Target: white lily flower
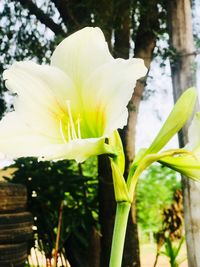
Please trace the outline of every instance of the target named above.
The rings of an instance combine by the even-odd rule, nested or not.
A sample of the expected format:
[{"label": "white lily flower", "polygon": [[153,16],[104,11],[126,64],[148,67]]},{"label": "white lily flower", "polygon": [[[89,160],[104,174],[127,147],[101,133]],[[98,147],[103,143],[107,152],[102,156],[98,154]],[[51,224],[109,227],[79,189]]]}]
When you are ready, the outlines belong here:
[{"label": "white lily flower", "polygon": [[86,27],[63,40],[57,47],[52,56],[50,66],[39,65],[32,62],[17,62],[4,72],[3,76],[6,81],[6,86],[11,92],[16,93],[14,107],[14,111],[6,114],[0,123],[0,152],[11,158],[34,156],[44,160],[76,159],[79,163],[91,156],[106,153],[112,153],[105,141],[117,128],[121,128],[126,124],[128,114],[126,106],[132,94],[137,79],[146,75],[147,70],[142,59],[114,59],[110,54],[102,32],[99,28],[94,28]]}]

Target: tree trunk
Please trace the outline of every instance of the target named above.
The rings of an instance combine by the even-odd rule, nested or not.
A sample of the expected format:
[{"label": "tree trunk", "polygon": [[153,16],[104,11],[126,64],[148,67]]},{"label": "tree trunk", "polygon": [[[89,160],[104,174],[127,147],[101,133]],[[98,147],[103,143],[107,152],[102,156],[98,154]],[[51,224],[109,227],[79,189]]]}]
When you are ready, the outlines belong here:
[{"label": "tree trunk", "polygon": [[[155,32],[158,32],[159,28],[158,18],[159,14],[157,8],[157,1],[152,1],[149,3],[145,13],[140,20],[140,25],[137,32],[135,40],[135,44],[134,57],[143,59],[147,68],[148,68],[149,70],[153,55],[153,51],[156,45],[156,37]],[[136,127],[140,104],[144,90],[146,82],[146,76],[137,82],[134,92],[130,101],[129,100],[128,109],[129,113],[127,125],[124,129],[122,133],[126,160],[125,173],[125,177],[127,177],[129,170],[131,164],[134,159],[135,155]],[[135,199],[132,205],[128,223],[124,252],[123,267],[140,267],[138,234],[136,218],[136,210]]]},{"label": "tree trunk", "polygon": [[[172,1],[168,1],[168,22],[170,33],[170,39],[172,47],[177,51],[177,57],[171,60],[171,65],[172,77],[174,92],[174,99],[177,100],[184,90],[191,86],[195,86],[195,49],[193,40],[192,27],[191,5],[190,0],[176,0]],[[188,266],[192,267],[196,267],[200,266],[200,188],[198,183],[183,177],[184,210],[186,236],[188,259]],[[180,146],[186,145],[187,141],[188,122],[179,135],[179,140]]]},{"label": "tree trunk", "polygon": [[[130,23],[131,25],[130,16],[130,2],[131,1],[127,0],[120,3],[116,4],[115,9],[116,16],[115,23],[115,34],[114,53],[115,57],[129,58],[130,46]],[[130,267],[135,266],[140,267],[140,260],[139,245],[138,232],[136,218],[136,210],[135,199],[131,207],[131,211],[129,215],[125,243],[123,256],[122,267]],[[124,149],[126,161],[126,166],[124,176],[127,177],[128,170],[127,167],[131,163],[127,160],[130,156],[127,150],[128,147],[132,154],[133,156],[135,152],[135,136],[132,136],[132,140],[128,138],[128,141],[125,147],[125,140],[127,137],[128,131],[125,131],[127,127],[134,129],[135,133],[136,123],[136,119],[130,119],[131,115],[133,111],[130,107],[130,102],[128,107],[129,113],[129,117],[127,122],[127,126],[120,132],[124,146]],[[142,91],[139,97],[140,98],[136,97],[138,101],[134,102],[133,105],[139,105],[144,87],[143,85]],[[139,114],[134,112],[134,113],[135,117]],[[137,90],[138,86],[133,90]],[[130,158],[133,160],[134,156]]]},{"label": "tree trunk", "polygon": [[99,218],[101,229],[101,249],[100,266],[103,267],[108,267],[109,265],[110,254],[111,250],[112,236],[114,225],[115,213],[116,209],[116,205],[114,197],[114,191],[113,186],[112,175],[110,165],[107,157],[103,156],[99,156],[99,162],[98,166],[99,170]]}]

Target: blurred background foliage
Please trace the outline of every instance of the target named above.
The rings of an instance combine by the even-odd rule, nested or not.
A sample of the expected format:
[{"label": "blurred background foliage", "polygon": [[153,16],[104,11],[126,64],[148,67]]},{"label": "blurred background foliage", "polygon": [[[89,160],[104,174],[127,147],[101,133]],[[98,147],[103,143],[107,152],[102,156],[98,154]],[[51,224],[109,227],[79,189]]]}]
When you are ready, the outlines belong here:
[{"label": "blurred background foliage", "polygon": [[[34,228],[34,237],[38,244],[30,243],[30,248],[35,245],[40,251],[44,252],[48,259],[52,258],[52,252],[55,247],[59,213],[61,204],[64,200],[60,241],[59,242],[59,251],[72,262],[77,261],[82,265],[84,261],[84,254],[82,258],[77,258],[76,253],[85,254],[89,247],[89,241],[88,239],[91,235],[91,231],[99,231],[98,208],[98,191],[97,168],[97,158],[92,158],[82,165],[78,165],[73,161],[60,161],[55,163],[49,162],[39,162],[33,158],[20,158],[11,167],[17,168],[11,182],[25,184],[28,190],[28,209],[33,214],[35,227]],[[11,181],[8,178],[6,180]]]},{"label": "blurred background foliage", "polygon": [[174,196],[175,191],[181,188],[181,183],[177,176],[175,172],[170,169],[166,167],[162,167],[161,165],[152,165],[144,172],[139,181],[137,187],[137,202],[138,222],[143,232],[150,233],[157,233],[161,229],[163,220],[163,211],[172,204]]}]

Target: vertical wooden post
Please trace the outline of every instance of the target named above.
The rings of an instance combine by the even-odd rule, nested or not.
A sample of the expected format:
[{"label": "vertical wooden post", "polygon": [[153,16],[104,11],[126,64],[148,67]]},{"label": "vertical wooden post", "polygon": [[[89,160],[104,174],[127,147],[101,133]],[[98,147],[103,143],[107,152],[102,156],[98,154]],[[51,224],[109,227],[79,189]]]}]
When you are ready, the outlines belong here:
[{"label": "vertical wooden post", "polygon": [[[191,0],[168,0],[168,24],[170,32],[170,40],[172,48],[176,50],[177,56],[171,59],[171,66],[174,95],[175,101],[181,95],[183,91],[189,87],[194,86],[196,82],[195,79],[195,49],[193,40],[192,27],[191,4]],[[192,267],[196,267],[200,266],[200,184],[183,177],[184,210],[186,236],[188,259],[188,266]],[[189,122],[188,122],[179,135],[179,142],[182,147],[187,143],[187,134]],[[197,111],[199,109],[197,104],[196,109]]]}]

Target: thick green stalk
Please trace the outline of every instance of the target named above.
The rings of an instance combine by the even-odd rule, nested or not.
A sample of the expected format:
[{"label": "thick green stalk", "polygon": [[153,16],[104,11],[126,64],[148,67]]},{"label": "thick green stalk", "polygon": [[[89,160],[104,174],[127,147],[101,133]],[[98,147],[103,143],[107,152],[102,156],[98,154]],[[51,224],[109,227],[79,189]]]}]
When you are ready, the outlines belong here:
[{"label": "thick green stalk", "polygon": [[131,205],[129,202],[120,202],[118,203],[117,204],[117,208],[116,213],[114,230],[113,235],[111,253],[110,262],[109,267],[121,267],[123,252],[125,237],[127,224],[128,218],[129,213]]}]

